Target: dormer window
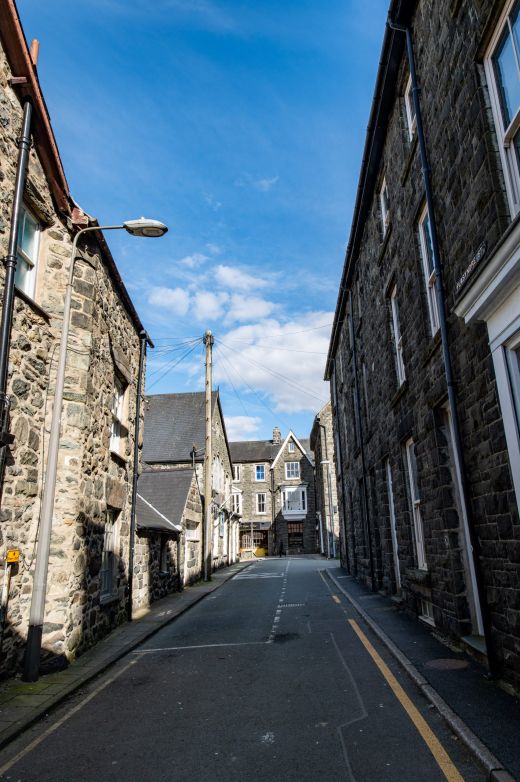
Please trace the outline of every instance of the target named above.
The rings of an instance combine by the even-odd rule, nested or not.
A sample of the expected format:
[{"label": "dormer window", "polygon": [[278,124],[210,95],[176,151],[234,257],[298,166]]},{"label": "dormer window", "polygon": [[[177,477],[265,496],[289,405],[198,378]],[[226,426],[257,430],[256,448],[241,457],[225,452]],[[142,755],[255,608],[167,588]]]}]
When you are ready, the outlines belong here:
[{"label": "dormer window", "polygon": [[294,453],[295,451],[295,443],[292,441],[291,440],[288,444],[288,452],[290,453]]}]

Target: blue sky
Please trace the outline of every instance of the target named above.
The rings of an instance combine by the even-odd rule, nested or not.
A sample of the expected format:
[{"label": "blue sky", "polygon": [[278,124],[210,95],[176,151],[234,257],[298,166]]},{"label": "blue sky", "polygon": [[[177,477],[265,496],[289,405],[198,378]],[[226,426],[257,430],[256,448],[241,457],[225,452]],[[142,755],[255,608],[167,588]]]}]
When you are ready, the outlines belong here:
[{"label": "blue sky", "polygon": [[328,386],[321,380],[354,201],[364,140],[385,24],[387,0],[360,3],[347,0],[258,0],[254,4],[231,0],[68,0],[17,0],[27,39],[40,39],[39,75],[72,194],[81,207],[105,225],[144,215],[165,221],[171,231],[158,240],[136,239],[117,231],[106,236],[143,323],[158,347],[149,354],[147,392],[166,393],[203,389],[203,346],[194,340],[210,328],[215,335],[215,382],[220,388],[230,439],[268,439],[274,425],[307,437],[316,413],[328,397]]}]

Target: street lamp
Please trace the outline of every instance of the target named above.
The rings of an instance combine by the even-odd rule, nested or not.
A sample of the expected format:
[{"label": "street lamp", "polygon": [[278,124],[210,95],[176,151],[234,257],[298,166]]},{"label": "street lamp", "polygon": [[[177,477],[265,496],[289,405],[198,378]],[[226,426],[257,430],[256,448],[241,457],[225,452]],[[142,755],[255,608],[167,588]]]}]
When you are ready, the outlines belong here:
[{"label": "street lamp", "polygon": [[26,649],[24,661],[23,681],[31,682],[38,680],[45,603],[50,544],[55,493],[58,455],[67,348],[74,267],[78,240],[85,232],[124,229],[133,236],[148,237],[160,237],[168,231],[167,226],[160,222],[142,217],[135,220],[127,221],[120,225],[92,226],[81,229],[74,238],[72,246],[68,281],[66,287],[54,402],[53,408],[41,509],[39,533]]}]

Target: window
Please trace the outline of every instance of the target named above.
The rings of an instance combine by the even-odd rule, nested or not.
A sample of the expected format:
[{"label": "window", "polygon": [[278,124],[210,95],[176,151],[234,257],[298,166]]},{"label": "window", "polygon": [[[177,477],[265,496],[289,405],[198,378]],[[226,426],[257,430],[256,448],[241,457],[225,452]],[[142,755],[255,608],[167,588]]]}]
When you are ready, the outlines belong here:
[{"label": "window", "polygon": [[232,493],[232,509],[233,513],[241,515],[242,511],[242,495],[237,492]]},{"label": "window", "polygon": [[100,596],[102,600],[114,597],[117,589],[117,564],[118,544],[117,514],[114,510],[109,510],[106,515],[103,548],[100,575]]},{"label": "window", "polygon": [[432,626],[436,626],[435,625],[433,610],[433,606],[431,601],[423,598],[420,598],[420,617],[423,621]]},{"label": "window", "polygon": [[35,290],[40,233],[40,225],[24,206],[22,208],[18,232],[17,253],[17,264],[15,276],[15,286],[33,299]]},{"label": "window", "polygon": [[391,467],[388,458],[385,463],[387,490],[388,505],[392,548],[396,588],[396,592],[400,592],[401,588],[401,580],[399,560],[399,553],[397,537],[397,532],[395,511],[393,491],[393,485]]},{"label": "window", "polygon": [[518,434],[520,438],[520,335],[516,335],[516,343],[514,346],[505,348],[506,359],[509,378]]},{"label": "window", "polygon": [[266,493],[256,493],[256,512],[259,514],[266,514]]},{"label": "window", "polygon": [[489,87],[494,120],[498,138],[500,155],[504,172],[507,193],[511,211],[513,216],[520,210],[520,74],[519,70],[520,54],[520,2],[511,0],[507,4],[496,30],[485,58],[485,69]]},{"label": "window", "polygon": [[241,465],[239,464],[235,464],[237,465],[233,465],[233,481],[239,482],[241,479]]},{"label": "window", "polygon": [[295,451],[295,443],[292,441],[291,440],[288,444],[288,452],[290,453],[294,453]]},{"label": "window", "polygon": [[396,370],[399,387],[406,379],[404,364],[403,353],[403,345],[399,322],[399,308],[397,298],[397,289],[395,285],[391,290],[390,298],[392,319],[391,320],[392,335],[395,352]]},{"label": "window", "polygon": [[413,523],[418,569],[427,570],[424,540],[424,536],[420,506],[420,501],[417,478],[417,469],[414,443],[412,438],[405,443],[406,461],[412,510]]},{"label": "window", "polygon": [[301,513],[306,512],[307,507],[306,488],[298,486],[300,487],[287,487],[282,490],[282,510],[284,514],[297,513]]},{"label": "window", "polygon": [[285,462],[285,479],[300,479],[300,462]]},{"label": "window", "polygon": [[213,486],[215,490],[222,493],[224,490],[224,468],[221,460],[218,456],[213,460],[212,471],[212,476]]},{"label": "window", "polygon": [[264,481],[265,479],[265,465],[256,465],[255,468],[255,480],[258,481]]},{"label": "window", "polygon": [[416,130],[416,117],[415,108],[412,91],[412,83],[411,76],[409,76],[404,95],[405,107],[408,131],[408,135],[410,142],[413,138]]},{"label": "window", "polygon": [[168,573],[168,537],[165,535],[161,535],[160,544],[160,563],[159,568],[161,573],[165,574]]},{"label": "window", "polygon": [[434,267],[433,250],[430,219],[426,205],[419,220],[419,236],[422,262],[427,294],[428,305],[432,335],[436,334],[439,328],[439,318],[435,286],[436,280],[436,275]]},{"label": "window", "polygon": [[218,516],[219,528],[219,537],[223,538],[224,537],[225,529],[225,515],[224,511],[220,511]]},{"label": "window", "polygon": [[379,201],[382,231],[382,237],[385,238],[390,222],[390,217],[389,206],[388,191],[386,182],[386,178],[384,178],[379,191]]},{"label": "window", "polygon": [[114,386],[112,397],[111,410],[112,421],[111,426],[110,451],[122,457],[124,440],[127,430],[124,424],[125,396],[125,386],[117,374],[115,377]]}]

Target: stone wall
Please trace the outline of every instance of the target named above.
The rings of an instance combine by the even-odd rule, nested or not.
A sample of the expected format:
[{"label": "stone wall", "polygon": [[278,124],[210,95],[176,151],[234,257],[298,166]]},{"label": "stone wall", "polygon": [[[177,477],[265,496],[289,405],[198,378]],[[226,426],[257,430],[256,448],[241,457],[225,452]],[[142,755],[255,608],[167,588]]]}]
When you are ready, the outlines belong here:
[{"label": "stone wall", "polygon": [[316,507],[320,517],[321,531],[318,537],[321,552],[328,556],[339,555],[340,536],[339,530],[338,495],[337,487],[332,409],[332,404],[328,402],[315,419],[311,435],[311,446],[313,450],[315,465],[315,477]]},{"label": "stone wall", "polygon": [[[123,305],[94,239],[76,262],[54,515],[43,638],[44,649],[49,657],[69,658],[96,641],[124,618],[124,600],[127,578],[124,563],[128,561],[129,484],[132,468],[132,443],[139,347],[136,326]],[[31,147],[24,201],[41,225],[37,280],[34,301],[17,292],[14,311],[8,389],[11,399],[11,430],[16,438],[8,453],[0,518],[0,546],[3,554],[8,547],[20,547],[22,563],[13,569],[7,616],[0,661],[0,673],[10,673],[20,665],[27,629],[38,530],[41,492],[54,390],[65,286],[70,262],[72,227],[69,217],[58,213],[39,158]],[[0,47],[0,253],[6,255],[17,157],[16,140],[21,130],[22,108],[8,81],[11,73],[3,51]],[[115,371],[111,345],[116,345],[126,358],[129,374],[127,422],[129,431],[123,456],[117,459],[109,453],[110,411]],[[118,512],[117,591],[110,604],[100,605],[99,576],[107,508]],[[0,268],[0,285],[5,272]]]},{"label": "stone wall", "polygon": [[[425,611],[430,604],[435,624],[443,632],[459,639],[475,631],[467,544],[443,413],[447,392],[439,334],[432,338],[417,226],[425,195],[416,136],[409,141],[403,97],[409,70],[403,58],[370,211],[362,227],[362,242],[355,266],[352,289],[353,334],[344,313],[339,343],[335,352],[334,421],[336,437],[341,444],[339,486],[348,547],[344,556],[353,574],[369,583],[390,593],[399,591],[408,608],[426,620]],[[467,325],[453,313],[457,283],[482,241],[492,248],[509,222],[488,94],[480,60],[482,37],[496,3],[419,1],[412,26],[424,126],[432,175],[434,201],[447,301],[449,340],[455,378],[473,523],[480,540],[487,603],[491,612],[497,653],[507,663],[509,675],[520,682],[520,613],[513,607],[518,602],[519,522],[485,324]],[[420,511],[424,528],[427,569],[419,570],[404,446],[410,436],[415,443]],[[406,380],[399,388],[396,375],[395,346],[392,342],[389,293],[396,284]],[[395,576],[386,460],[391,468],[401,590]],[[384,176],[388,187],[390,223],[384,238],[376,189]],[[353,338],[356,342],[361,419],[356,423]],[[363,476],[361,445],[367,465]]]}]

